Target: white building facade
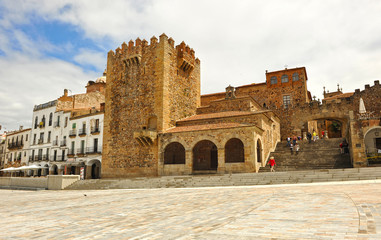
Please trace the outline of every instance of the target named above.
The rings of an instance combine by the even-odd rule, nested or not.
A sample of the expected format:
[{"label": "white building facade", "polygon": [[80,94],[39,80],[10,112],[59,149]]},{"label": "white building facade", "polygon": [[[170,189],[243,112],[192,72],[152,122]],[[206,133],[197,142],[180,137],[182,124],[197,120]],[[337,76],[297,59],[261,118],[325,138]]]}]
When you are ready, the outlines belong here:
[{"label": "white building facade", "polygon": [[4,158],[4,168],[11,167],[18,167],[23,166],[28,164],[30,147],[30,142],[31,130],[30,128],[26,129],[22,129],[20,126],[20,130],[9,132],[7,133],[3,148],[3,152],[5,153]]},{"label": "white building facade", "polygon": [[70,130],[68,136],[68,153],[67,170],[69,169],[71,174],[81,174],[81,170],[85,178],[88,179],[100,178],[101,165],[102,159],[103,131],[103,122],[104,112],[93,110],[89,114],[70,117]]}]

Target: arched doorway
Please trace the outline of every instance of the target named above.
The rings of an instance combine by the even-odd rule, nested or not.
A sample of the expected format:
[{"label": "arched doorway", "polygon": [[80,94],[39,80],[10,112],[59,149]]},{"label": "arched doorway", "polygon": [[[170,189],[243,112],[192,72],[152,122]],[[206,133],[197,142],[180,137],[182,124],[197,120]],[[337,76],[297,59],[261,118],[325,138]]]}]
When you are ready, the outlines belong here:
[{"label": "arched doorway", "polygon": [[52,168],[53,175],[58,175],[58,169],[57,165],[53,165]]},{"label": "arched doorway", "polygon": [[182,144],[181,144],[177,142],[173,142],[166,146],[164,152],[164,164],[185,164],[185,149]]},{"label": "arched doorway", "polygon": [[381,153],[379,153],[379,150],[381,150],[381,127],[375,127],[367,131],[364,137],[364,143],[367,156],[368,163],[371,164],[380,164],[381,162]]},{"label": "arched doorway", "polygon": [[99,160],[95,159],[96,160],[91,160],[87,165],[87,166],[91,166],[89,170],[89,167],[87,167],[86,171],[90,170],[91,171],[89,175],[89,173],[86,173],[87,178],[88,177],[91,177],[91,179],[99,179],[101,176],[101,162]]},{"label": "arched doorway", "polygon": [[48,164],[45,164],[44,167],[44,176],[50,175],[49,174],[49,168]]},{"label": "arched doorway", "polygon": [[225,161],[226,163],[239,162],[244,162],[244,145],[242,141],[240,139],[236,138],[231,138],[225,145]]},{"label": "arched doorway", "polygon": [[218,153],[216,145],[212,142],[208,140],[202,140],[195,145],[193,149],[193,170],[217,170],[218,164]]},{"label": "arched doorway", "polygon": [[257,157],[257,162],[260,163],[262,162],[262,145],[260,140],[258,138],[257,142],[256,151],[257,155],[256,153]]},{"label": "arched doorway", "polygon": [[342,123],[340,121],[334,120],[325,120],[328,133],[328,138],[342,138]]}]

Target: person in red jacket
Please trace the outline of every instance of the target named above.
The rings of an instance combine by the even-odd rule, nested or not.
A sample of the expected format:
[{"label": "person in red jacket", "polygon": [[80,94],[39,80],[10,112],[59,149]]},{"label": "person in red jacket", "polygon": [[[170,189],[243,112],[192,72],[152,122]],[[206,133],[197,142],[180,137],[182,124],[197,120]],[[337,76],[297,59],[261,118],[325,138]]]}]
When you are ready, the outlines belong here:
[{"label": "person in red jacket", "polygon": [[276,164],[275,161],[274,157],[270,157],[268,164],[270,165],[270,170],[271,172],[275,172],[275,169],[274,168]]}]

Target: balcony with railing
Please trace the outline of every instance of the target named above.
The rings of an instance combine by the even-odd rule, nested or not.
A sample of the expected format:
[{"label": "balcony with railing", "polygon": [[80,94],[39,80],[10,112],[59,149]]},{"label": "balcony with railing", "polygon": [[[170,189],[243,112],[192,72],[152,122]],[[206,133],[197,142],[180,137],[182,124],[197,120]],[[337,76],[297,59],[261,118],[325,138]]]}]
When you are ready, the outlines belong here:
[{"label": "balcony with railing", "polygon": [[60,127],[60,123],[61,122],[58,121],[54,122],[54,127]]},{"label": "balcony with railing", "polygon": [[85,149],[86,148],[78,148],[77,151],[77,156],[84,156],[86,154]]},{"label": "balcony with railing", "polygon": [[47,161],[49,160],[49,155],[45,154],[42,156],[42,160]]},{"label": "balcony with railing", "polygon": [[102,147],[98,146],[99,147],[87,147],[86,149],[86,153],[89,154],[101,154],[102,152]]},{"label": "balcony with railing", "polygon": [[75,150],[73,149],[69,149],[67,155],[69,157],[74,157],[75,153]]},{"label": "balcony with railing", "polygon": [[62,147],[66,146],[66,140],[64,140],[60,142],[60,146]]},{"label": "balcony with railing", "polygon": [[34,160],[34,156],[29,156],[29,162],[33,162]]},{"label": "balcony with railing", "polygon": [[71,138],[76,137],[77,133],[77,130],[75,129],[71,130],[70,129],[69,136]]},{"label": "balcony with railing", "polygon": [[41,155],[36,155],[34,160],[37,161],[42,161],[43,156]]},{"label": "balcony with railing", "polygon": [[86,128],[83,128],[79,130],[78,133],[79,136],[85,136],[86,134]]},{"label": "balcony with railing", "polygon": [[52,145],[54,146],[58,146],[58,140],[54,140]]},{"label": "balcony with railing", "polygon": [[66,161],[67,159],[68,158],[64,155],[57,155],[57,157],[55,161]]},{"label": "balcony with railing", "polygon": [[8,147],[9,150],[20,149],[24,146],[22,141],[18,141],[20,142],[14,142],[9,144]]},{"label": "balcony with railing", "polygon": [[38,139],[38,144],[43,144],[44,143],[43,139]]},{"label": "balcony with railing", "polygon": [[100,133],[100,129],[99,126],[93,126],[95,127],[91,127],[91,134],[95,135]]}]

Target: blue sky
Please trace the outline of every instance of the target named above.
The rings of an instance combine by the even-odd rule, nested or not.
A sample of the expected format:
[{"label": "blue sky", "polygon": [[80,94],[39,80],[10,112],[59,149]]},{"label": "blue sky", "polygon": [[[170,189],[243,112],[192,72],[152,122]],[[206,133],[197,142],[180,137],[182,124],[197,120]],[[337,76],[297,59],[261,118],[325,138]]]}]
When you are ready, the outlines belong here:
[{"label": "blue sky", "polygon": [[265,81],[265,70],[273,71],[283,69],[286,64],[289,68],[305,66],[309,77],[308,88],[317,98],[322,98],[323,86],[332,91],[336,90],[339,83],[344,92],[351,92],[357,88],[364,89],[365,84],[373,85],[373,81],[381,78],[381,1],[375,0],[358,1],[354,0],[292,0],[288,1],[276,0],[260,1],[244,0],[238,1],[196,0],[192,1],[176,0],[139,1],[125,0],[56,0],[0,0],[0,124],[4,129],[0,131],[18,129],[19,125],[30,128],[33,106],[55,99],[63,94],[63,89],[70,89],[72,93],[84,93],[87,81],[94,80],[101,75],[106,67],[106,58],[108,50],[114,50],[123,43],[137,38],[149,40],[153,35],[157,37],[163,33],[175,40],[175,44],[185,41],[196,52],[196,56],[201,60],[201,93],[221,92],[229,85],[236,86]]}]

